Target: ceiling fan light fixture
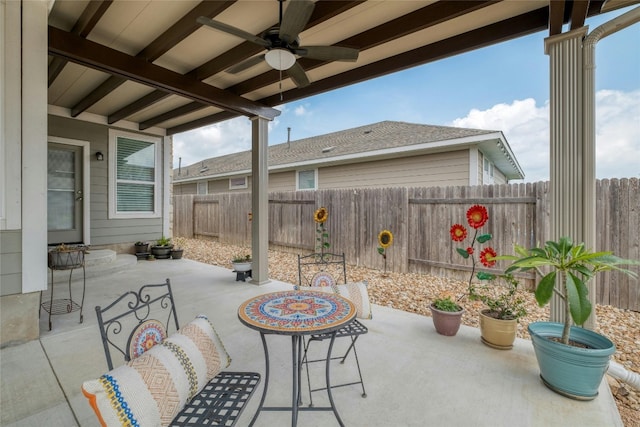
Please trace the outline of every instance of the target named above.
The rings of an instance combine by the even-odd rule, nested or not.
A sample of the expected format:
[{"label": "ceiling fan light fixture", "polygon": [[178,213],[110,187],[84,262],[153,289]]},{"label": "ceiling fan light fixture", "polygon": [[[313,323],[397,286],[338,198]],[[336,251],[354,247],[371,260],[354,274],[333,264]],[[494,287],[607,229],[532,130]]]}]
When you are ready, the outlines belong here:
[{"label": "ceiling fan light fixture", "polygon": [[292,67],[295,63],[296,59],[293,53],[286,49],[280,48],[275,48],[268,51],[265,55],[265,59],[269,66],[277,70],[286,70]]}]

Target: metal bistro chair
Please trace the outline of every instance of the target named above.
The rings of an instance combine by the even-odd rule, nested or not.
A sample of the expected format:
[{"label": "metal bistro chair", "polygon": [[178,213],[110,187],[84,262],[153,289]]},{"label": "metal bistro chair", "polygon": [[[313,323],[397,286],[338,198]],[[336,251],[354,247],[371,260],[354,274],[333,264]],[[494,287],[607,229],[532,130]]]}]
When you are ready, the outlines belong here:
[{"label": "metal bistro chair", "polygon": [[[329,253],[314,253],[304,256],[298,255],[298,288],[313,288],[338,293],[337,286],[346,285],[347,281],[345,255]],[[368,333],[368,328],[356,319],[336,332],[336,338],[349,338],[351,341],[345,355],[332,357],[331,360],[341,359],[339,363],[343,363],[353,349],[359,380],[330,386],[334,388],[360,384],[362,389],[362,397],[366,398],[366,394],[356,348],[356,342],[359,336]],[[304,340],[304,348],[303,363],[306,369],[308,386],[310,398],[310,406],[313,406],[312,392],[326,390],[326,387],[313,389],[311,387],[308,363],[323,362],[327,359],[320,359],[308,360],[308,353],[309,347],[312,342],[330,339],[332,334],[315,334]]]},{"label": "metal bistro chair", "polygon": [[[139,357],[145,349],[133,343],[143,323],[156,322],[161,323],[164,327],[156,324],[166,337],[179,329],[179,325],[169,278],[164,283],[144,285],[137,291],[126,292],[105,308],[95,307],[104,350],[109,370],[113,370],[112,354],[121,355],[124,362],[131,361],[133,352],[134,357]],[[260,381],[260,374],[252,372],[232,372],[222,371],[206,384],[203,389],[190,400],[171,422],[171,426],[233,426],[244,409]]]}]

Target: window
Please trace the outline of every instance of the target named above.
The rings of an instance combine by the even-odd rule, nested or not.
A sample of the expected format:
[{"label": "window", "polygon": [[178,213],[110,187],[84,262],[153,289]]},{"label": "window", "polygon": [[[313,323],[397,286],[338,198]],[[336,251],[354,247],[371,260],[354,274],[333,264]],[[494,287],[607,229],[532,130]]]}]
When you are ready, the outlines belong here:
[{"label": "window", "polygon": [[305,170],[303,171],[298,171],[296,177],[297,178],[296,187],[297,190],[315,190],[317,187],[317,170]]},{"label": "window", "polygon": [[109,167],[110,171],[109,200],[109,212],[111,218],[127,218],[160,217],[160,185],[161,179],[160,166],[160,139],[147,136],[110,130],[109,147]]},{"label": "window", "polygon": [[208,192],[208,185],[207,181],[199,181],[197,184],[197,194],[200,195],[206,195]]},{"label": "window", "polygon": [[494,177],[494,166],[492,162],[491,162],[486,158],[484,158],[483,165],[483,184],[493,184],[494,182],[493,175]]},{"label": "window", "polygon": [[248,188],[247,179],[246,175],[242,177],[229,178],[229,188],[230,190],[239,189],[244,189]]}]

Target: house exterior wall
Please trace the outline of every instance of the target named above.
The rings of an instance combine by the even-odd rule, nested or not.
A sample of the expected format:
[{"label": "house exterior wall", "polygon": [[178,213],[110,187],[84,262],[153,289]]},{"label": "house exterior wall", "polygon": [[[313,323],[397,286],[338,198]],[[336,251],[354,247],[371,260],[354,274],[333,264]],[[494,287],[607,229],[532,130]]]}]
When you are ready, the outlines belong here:
[{"label": "house exterior wall", "polygon": [[[48,131],[50,136],[73,139],[82,139],[90,142],[90,180],[91,184],[90,193],[90,233],[92,246],[115,246],[119,244],[137,241],[148,241],[158,239],[163,233],[163,216],[155,218],[109,219],[109,204],[108,190],[109,126],[52,115],[49,115],[48,121],[49,127]],[[94,154],[99,151],[105,155],[105,161],[97,161]],[[159,144],[159,149],[162,149],[163,144]],[[166,211],[163,215],[167,215]]]},{"label": "house exterior wall", "polygon": [[420,155],[409,157],[358,163],[322,168],[318,172],[318,189],[339,188],[397,187],[404,186],[430,186],[469,185],[469,153],[467,149],[457,151]]},{"label": "house exterior wall", "polygon": [[0,232],[0,296],[22,293],[22,246],[21,244],[22,234],[20,230],[7,230]]},{"label": "house exterior wall", "polygon": [[296,191],[296,171],[286,171],[282,172],[271,173],[269,176],[269,192],[286,191]]}]

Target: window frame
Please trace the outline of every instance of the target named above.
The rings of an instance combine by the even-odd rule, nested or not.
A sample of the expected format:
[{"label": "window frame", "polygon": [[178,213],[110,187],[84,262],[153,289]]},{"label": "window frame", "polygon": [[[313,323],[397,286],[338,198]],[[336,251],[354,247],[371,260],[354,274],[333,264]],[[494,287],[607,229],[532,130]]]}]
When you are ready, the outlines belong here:
[{"label": "window frame", "polygon": [[[196,194],[199,195],[204,195],[208,194],[208,181],[198,181],[196,184]],[[205,189],[204,190],[204,192],[201,192],[201,188]]]},{"label": "window frame", "polygon": [[[296,191],[310,191],[317,190],[318,188],[318,170],[316,169],[301,169],[296,171]],[[306,172],[313,172],[314,178],[314,184],[312,188],[300,188],[300,174]]]},{"label": "window frame", "polygon": [[[247,189],[248,187],[248,181],[247,176],[244,176],[240,177],[230,177],[229,180],[229,190]],[[235,179],[244,179],[244,184],[238,185],[231,183]]]},{"label": "window frame", "polygon": [[[162,138],[141,134],[111,129],[109,131],[109,183],[108,187],[109,201],[109,205],[108,210],[110,219],[154,218],[158,218],[162,216],[162,205],[161,201],[162,197]],[[153,203],[153,211],[121,212],[117,210],[117,146],[118,138],[125,138],[154,144],[154,170],[153,191],[154,202]]]}]

